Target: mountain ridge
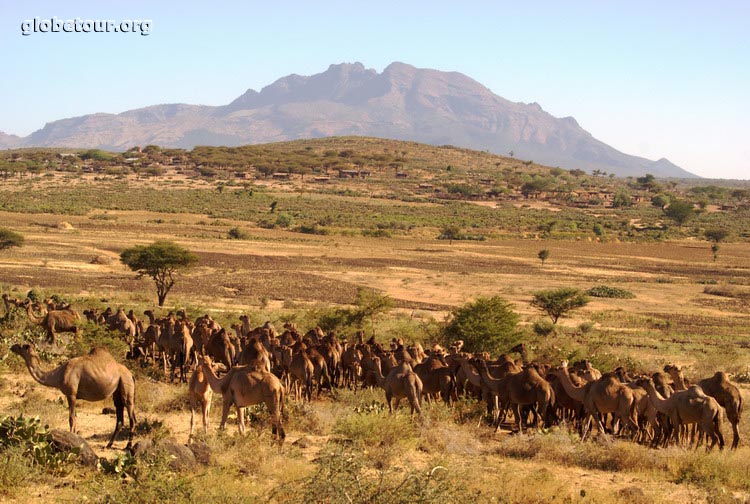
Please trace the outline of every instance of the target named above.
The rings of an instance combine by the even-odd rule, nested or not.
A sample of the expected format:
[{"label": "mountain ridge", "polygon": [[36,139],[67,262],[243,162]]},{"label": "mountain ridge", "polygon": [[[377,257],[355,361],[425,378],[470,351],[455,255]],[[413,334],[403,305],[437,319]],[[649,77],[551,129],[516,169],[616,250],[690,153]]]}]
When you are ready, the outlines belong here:
[{"label": "mountain ridge", "polygon": [[0,133],[0,147],[75,147],[123,150],[138,145],[156,144],[165,147],[191,148],[197,145],[224,145],[231,146],[327,136],[361,135],[421,142],[436,145],[446,144],[503,154],[513,151],[516,157],[563,168],[606,171],[621,176],[637,176],[649,173],[659,177],[697,177],[662,158],[655,161],[623,153],[596,139],[572,117],[555,118],[535,102],[529,104],[513,102],[495,94],[482,84],[461,73],[417,68],[402,62],[393,62],[380,73],[357,62],[330,65],[324,72],[308,76],[292,74],[280,78],[258,91],[249,89],[226,105],[214,106],[174,103],[148,106],[115,114],[97,113],[49,122],[43,128],[24,138]]}]

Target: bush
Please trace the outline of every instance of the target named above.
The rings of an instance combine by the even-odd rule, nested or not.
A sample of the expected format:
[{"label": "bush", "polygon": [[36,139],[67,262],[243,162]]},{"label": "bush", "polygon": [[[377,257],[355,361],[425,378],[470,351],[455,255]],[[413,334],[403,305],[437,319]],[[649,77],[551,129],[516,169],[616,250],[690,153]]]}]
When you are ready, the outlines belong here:
[{"label": "bush", "polygon": [[600,285],[590,288],[586,293],[588,296],[604,298],[608,298],[631,299],[635,297],[633,293],[627,290],[621,288],[604,285]]},{"label": "bush", "polygon": [[551,322],[545,319],[536,321],[533,325],[533,330],[537,335],[542,336],[548,336],[555,332],[556,326]]},{"label": "bush", "polygon": [[466,351],[473,352],[495,352],[518,343],[519,336],[516,329],[520,317],[512,310],[512,305],[499,296],[492,297],[479,297],[475,301],[453,310],[449,321],[443,329],[444,342],[448,345],[454,341],[459,339],[464,341]]},{"label": "bush", "polygon": [[57,451],[53,446],[53,439],[48,427],[41,425],[41,420],[37,417],[26,417],[22,415],[18,417],[5,416],[0,419],[0,453],[11,447],[18,447],[23,455],[32,461],[32,463],[46,468],[47,470],[58,471],[69,462],[76,461],[77,454]]},{"label": "bush", "polygon": [[231,239],[242,240],[246,240],[250,238],[250,234],[248,232],[241,229],[237,227],[228,230],[228,237]]},{"label": "bush", "polygon": [[21,247],[24,242],[24,237],[20,234],[5,228],[0,228],[0,250],[1,250],[13,247]]}]

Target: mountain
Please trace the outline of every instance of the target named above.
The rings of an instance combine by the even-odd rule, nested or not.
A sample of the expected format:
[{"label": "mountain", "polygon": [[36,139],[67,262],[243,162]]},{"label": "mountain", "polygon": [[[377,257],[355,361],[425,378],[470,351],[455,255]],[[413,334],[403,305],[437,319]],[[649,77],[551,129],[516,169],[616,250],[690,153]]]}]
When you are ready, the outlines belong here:
[{"label": "mountain", "polygon": [[1,131],[0,132],[0,149],[14,148],[22,145],[22,139],[15,135],[9,135]]},{"label": "mountain", "polygon": [[494,94],[485,86],[460,73],[421,69],[396,61],[379,73],[358,63],[332,65],[324,72],[310,76],[290,75],[279,79],[258,92],[250,89],[229,104],[217,107],[180,104],[157,105],[116,114],[94,114],[51,122],[19,142],[24,146],[63,146],[124,150],[136,145],[156,144],[167,147],[191,148],[196,145],[237,145],[329,136],[362,135],[414,141],[438,145],[447,144],[504,154],[513,150],[515,157],[553,166],[604,171],[622,176],[650,174],[660,177],[696,177],[664,159],[654,161],[625,154],[594,138],[571,117],[557,118],[544,111],[538,103],[515,103]]}]

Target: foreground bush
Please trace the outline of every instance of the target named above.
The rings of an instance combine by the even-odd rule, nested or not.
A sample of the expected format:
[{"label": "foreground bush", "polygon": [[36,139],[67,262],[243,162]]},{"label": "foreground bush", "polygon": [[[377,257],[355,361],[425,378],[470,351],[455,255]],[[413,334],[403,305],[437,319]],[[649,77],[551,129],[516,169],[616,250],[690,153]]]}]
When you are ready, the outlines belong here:
[{"label": "foreground bush", "polygon": [[512,346],[518,342],[517,325],[520,317],[513,310],[511,304],[498,296],[491,297],[479,297],[475,301],[453,310],[449,321],[443,330],[444,342],[448,345],[452,342],[459,339],[464,341],[464,350],[471,352],[482,352],[486,351],[494,353]]}]

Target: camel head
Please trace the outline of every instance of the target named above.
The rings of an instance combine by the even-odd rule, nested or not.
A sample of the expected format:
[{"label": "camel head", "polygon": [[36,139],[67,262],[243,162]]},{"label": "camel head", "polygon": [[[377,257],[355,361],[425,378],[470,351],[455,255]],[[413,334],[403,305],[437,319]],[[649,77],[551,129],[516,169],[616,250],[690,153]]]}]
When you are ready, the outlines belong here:
[{"label": "camel head", "polygon": [[563,360],[561,364],[561,368],[564,370],[566,370],[568,368],[568,364],[569,364],[568,360]]},{"label": "camel head", "polygon": [[679,372],[682,370],[679,366],[668,364],[664,366],[664,372],[670,373],[675,372]]},{"label": "camel head", "polygon": [[14,353],[18,354],[20,356],[26,361],[28,361],[33,358],[38,358],[38,355],[35,350],[31,345],[27,344],[19,345],[20,344],[15,344],[9,349]]}]

